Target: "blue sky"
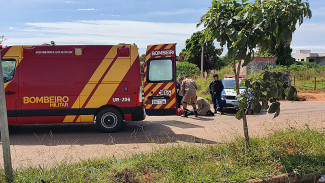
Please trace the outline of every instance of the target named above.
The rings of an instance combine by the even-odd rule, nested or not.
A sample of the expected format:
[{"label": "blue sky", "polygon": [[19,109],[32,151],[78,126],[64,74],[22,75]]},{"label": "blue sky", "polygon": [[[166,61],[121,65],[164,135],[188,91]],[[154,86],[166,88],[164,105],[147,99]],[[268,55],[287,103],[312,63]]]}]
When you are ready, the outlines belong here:
[{"label": "blue sky", "polygon": [[[104,44],[135,43],[139,46],[141,54],[145,52],[146,45],[158,43],[166,43],[177,42],[177,52],[181,51],[185,44],[185,40],[190,37],[193,32],[197,31],[196,25],[203,13],[207,11],[211,3],[211,0],[167,0],[163,1],[149,0],[55,0],[0,0],[0,35],[4,35],[7,39],[3,44],[6,45],[19,45],[24,44],[31,45],[47,43],[53,40],[58,44]],[[306,22],[295,32],[292,44],[293,49],[312,49],[313,52],[325,52],[325,0],[310,0],[311,8],[313,12],[313,19],[304,21]]]}]

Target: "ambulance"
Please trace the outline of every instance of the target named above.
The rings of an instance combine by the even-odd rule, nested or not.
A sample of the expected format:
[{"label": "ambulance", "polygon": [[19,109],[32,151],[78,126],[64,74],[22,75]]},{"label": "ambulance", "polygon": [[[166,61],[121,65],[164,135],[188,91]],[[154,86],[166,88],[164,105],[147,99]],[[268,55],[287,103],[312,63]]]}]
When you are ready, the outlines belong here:
[{"label": "ambulance", "polygon": [[[8,118],[9,125],[32,124],[77,123],[96,123],[103,132],[115,132],[120,130],[126,122],[144,120],[146,115],[176,115],[176,63],[175,44],[148,45],[147,50],[145,68],[145,74],[141,74],[138,50],[137,46],[124,44],[116,45],[58,45],[52,44],[47,46],[12,46],[4,48],[0,51]],[[144,91],[144,102],[142,95]]]}]

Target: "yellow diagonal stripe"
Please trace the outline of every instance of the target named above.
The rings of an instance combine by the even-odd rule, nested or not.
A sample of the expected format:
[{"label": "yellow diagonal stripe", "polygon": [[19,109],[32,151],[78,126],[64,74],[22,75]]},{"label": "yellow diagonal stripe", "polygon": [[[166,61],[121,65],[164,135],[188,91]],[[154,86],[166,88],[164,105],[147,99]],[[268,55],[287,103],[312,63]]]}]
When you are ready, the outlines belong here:
[{"label": "yellow diagonal stripe", "polygon": [[[160,88],[163,83],[158,83],[151,91],[154,93]],[[147,95],[146,97],[145,95],[145,101],[147,101],[148,97],[152,95],[150,91]]]},{"label": "yellow diagonal stripe", "polygon": [[[167,109],[171,108],[171,106],[173,106],[176,102],[176,98],[175,98],[164,108]],[[173,96],[175,92],[175,88],[173,88],[172,90],[172,94]]]},{"label": "yellow diagonal stripe", "polygon": [[151,53],[149,53],[146,57],[146,63],[151,57]]},{"label": "yellow diagonal stripe", "polygon": [[130,62],[130,58],[119,58],[115,61],[113,65],[104,78],[103,83],[99,85],[92,98],[91,98],[86,106],[86,108],[98,108],[102,106],[102,105],[106,105],[111,98],[113,94],[114,94],[120,83],[128,72],[131,66],[134,62],[136,59],[138,55],[136,46],[132,46],[131,49],[131,64]]},{"label": "yellow diagonal stripe", "polygon": [[164,105],[161,104],[160,104],[156,105],[157,106],[153,109],[159,109]]},{"label": "yellow diagonal stripe", "polygon": [[147,50],[149,50],[155,45],[148,45],[147,48]]},{"label": "yellow diagonal stripe", "polygon": [[154,50],[160,50],[163,45],[164,47],[164,44],[161,44],[157,46]]},{"label": "yellow diagonal stripe", "polygon": [[175,44],[170,44],[164,49],[169,49]]},{"label": "yellow diagonal stripe", "polygon": [[[173,83],[169,83],[162,89],[165,90],[166,90],[171,87]],[[156,109],[160,109],[163,105],[158,105],[154,108]]]},{"label": "yellow diagonal stripe", "polygon": [[176,99],[172,100],[165,108],[166,109],[170,109],[172,105],[173,106],[176,102]]},{"label": "yellow diagonal stripe", "polygon": [[[115,54],[116,56],[117,52],[117,48],[121,46],[113,46],[110,50],[106,55],[100,64],[97,68],[88,82],[85,86],[80,94],[74,103],[71,108],[79,108],[84,105],[84,103],[87,99],[87,98],[96,86],[96,82],[98,82],[106,70],[113,60],[112,58],[116,57],[113,55]],[[66,116],[63,122],[71,122],[74,120],[76,116]],[[85,97],[80,97],[82,96],[87,96]],[[90,82],[94,82],[95,83],[90,83]],[[78,117],[78,119],[77,122],[79,119]]]},{"label": "yellow diagonal stripe", "polygon": [[154,84],[152,83],[147,83],[146,87],[144,88],[144,92],[145,92]]}]

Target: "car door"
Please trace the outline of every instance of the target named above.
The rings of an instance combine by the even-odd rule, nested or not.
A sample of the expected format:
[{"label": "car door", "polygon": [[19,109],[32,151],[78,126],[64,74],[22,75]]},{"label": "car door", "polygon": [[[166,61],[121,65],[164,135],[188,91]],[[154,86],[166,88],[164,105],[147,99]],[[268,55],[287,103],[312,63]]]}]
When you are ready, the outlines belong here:
[{"label": "car door", "polygon": [[145,65],[144,74],[145,72],[144,83],[144,95],[145,107],[147,115],[155,116],[170,115],[176,115],[176,109],[177,111],[176,102],[176,59],[175,48],[176,44],[167,44],[149,45],[147,48]]},{"label": "car door", "polygon": [[17,105],[19,105],[18,98],[18,74],[16,71],[17,62],[18,58],[10,57],[12,58],[5,58],[1,59],[2,69],[4,81],[5,96],[6,100],[6,104],[8,116],[8,123],[10,124],[14,124],[16,123],[17,115]]}]

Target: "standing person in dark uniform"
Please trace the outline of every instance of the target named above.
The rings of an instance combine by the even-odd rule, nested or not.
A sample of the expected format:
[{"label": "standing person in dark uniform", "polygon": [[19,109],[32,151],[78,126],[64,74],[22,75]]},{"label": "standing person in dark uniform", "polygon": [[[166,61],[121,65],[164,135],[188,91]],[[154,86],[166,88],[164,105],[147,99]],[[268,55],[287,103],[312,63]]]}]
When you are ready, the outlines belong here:
[{"label": "standing person in dark uniform", "polygon": [[211,83],[210,82],[209,89],[212,99],[215,112],[214,112],[216,115],[217,111],[217,107],[216,103],[218,100],[218,106],[219,104],[221,114],[224,114],[223,109],[223,105],[221,99],[221,94],[224,88],[224,87],[221,81],[219,80],[218,79],[218,74],[214,74],[216,75],[213,75],[214,79]]},{"label": "standing person in dark uniform", "polygon": [[183,98],[183,94],[181,90],[182,86],[182,84],[181,84],[183,80],[183,78],[181,77],[179,77],[177,83],[176,87],[177,91],[176,89],[177,93],[177,108],[181,108],[181,103]]}]

